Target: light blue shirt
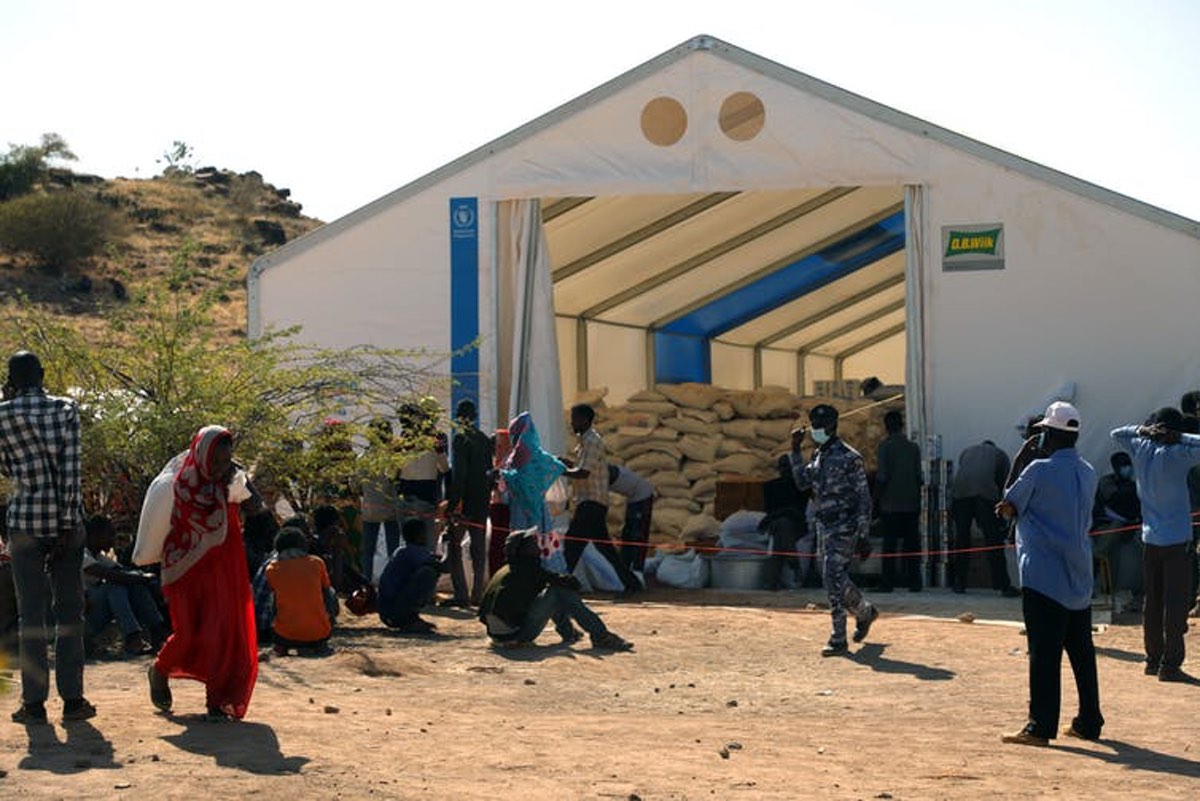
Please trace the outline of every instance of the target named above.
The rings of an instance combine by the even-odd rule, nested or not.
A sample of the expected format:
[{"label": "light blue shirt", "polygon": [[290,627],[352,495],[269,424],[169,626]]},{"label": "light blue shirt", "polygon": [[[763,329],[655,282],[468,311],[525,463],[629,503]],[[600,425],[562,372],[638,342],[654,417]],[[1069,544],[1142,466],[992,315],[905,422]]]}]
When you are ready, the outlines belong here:
[{"label": "light blue shirt", "polygon": [[1172,445],[1137,436],[1138,426],[1125,426],[1111,431],[1111,437],[1131,455],[1142,508],[1142,539],[1144,543],[1157,546],[1168,546],[1192,542],[1190,501],[1187,479],[1188,471],[1200,461],[1200,435],[1182,434],[1180,443]]},{"label": "light blue shirt", "polygon": [[1080,457],[1074,448],[1056,450],[1050,457],[1031,462],[1007,491],[1003,497],[1017,509],[1017,550],[1021,585],[1047,596],[1071,611],[1090,607],[1093,583],[1092,546],[1089,537],[1092,507],[1098,480],[1092,466]]}]

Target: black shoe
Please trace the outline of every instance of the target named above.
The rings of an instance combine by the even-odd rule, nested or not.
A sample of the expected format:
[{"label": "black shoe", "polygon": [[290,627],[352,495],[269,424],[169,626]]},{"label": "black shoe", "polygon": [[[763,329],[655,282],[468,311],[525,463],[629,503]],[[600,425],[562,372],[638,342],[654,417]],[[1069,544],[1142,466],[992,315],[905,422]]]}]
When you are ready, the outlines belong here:
[{"label": "black shoe", "polygon": [[866,615],[857,619],[856,628],[852,636],[853,641],[857,643],[863,641],[867,636],[872,625],[879,616],[878,609],[872,605]]},{"label": "black shoe", "polygon": [[48,724],[48,718],[44,704],[29,704],[23,703],[17,710],[12,713],[11,718],[13,722],[24,725],[39,724]]},{"label": "black shoe", "polygon": [[569,632],[564,633],[560,633],[560,636],[562,644],[567,646],[572,645],[580,641],[584,633],[572,626]]},{"label": "black shoe", "polygon": [[1019,590],[1011,586],[1000,589],[1000,596],[1006,598],[1012,598],[1019,597],[1021,594]]},{"label": "black shoe", "polygon": [[95,717],[97,713],[96,707],[84,698],[65,701],[62,716],[62,722],[79,721],[86,720]]},{"label": "black shoe", "polygon": [[848,644],[844,641],[838,641],[830,640],[822,649],[820,653],[822,657],[831,657],[844,655],[848,653]]},{"label": "black shoe", "polygon": [[633,644],[610,631],[600,634],[592,636],[591,641],[593,648],[607,650],[623,652],[633,650]]},{"label": "black shoe", "polygon": [[1145,663],[1144,668],[1144,674],[1148,676],[1156,676],[1159,674],[1160,666],[1160,662],[1148,659]]},{"label": "black shoe", "polygon": [[1172,667],[1162,666],[1158,673],[1158,680],[1161,682],[1170,682],[1194,684],[1199,682],[1198,680],[1177,667]]}]

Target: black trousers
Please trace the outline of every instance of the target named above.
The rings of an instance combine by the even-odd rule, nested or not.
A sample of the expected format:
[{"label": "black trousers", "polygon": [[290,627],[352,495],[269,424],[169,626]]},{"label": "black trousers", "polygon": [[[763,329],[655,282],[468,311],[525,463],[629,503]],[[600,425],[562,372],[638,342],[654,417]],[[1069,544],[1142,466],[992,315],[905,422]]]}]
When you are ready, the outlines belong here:
[{"label": "black trousers", "polygon": [[1068,655],[1079,697],[1079,711],[1072,724],[1076,731],[1090,738],[1099,737],[1104,721],[1100,709],[1096,658],[1091,629],[1091,606],[1081,610],[1070,610],[1047,596],[1025,587],[1022,591],[1023,616],[1026,628],[1029,657],[1029,720],[1035,735],[1049,739],[1055,738],[1058,730],[1061,702],[1061,663],[1064,649]]},{"label": "black trousers", "polygon": [[620,557],[610,538],[607,528],[607,507],[594,501],[582,501],[577,504],[568,529],[564,546],[564,553],[569,570],[573,572],[587,544],[591,542],[596,548],[615,569],[622,583],[627,591],[641,589],[641,583],[631,569]]},{"label": "black trousers", "polygon": [[[997,547],[1005,544],[1006,525],[994,513],[994,503],[982,497],[956,498],[951,505],[955,532],[953,548],[957,552],[971,547],[971,525],[974,521],[982,531],[985,545],[994,548],[986,552],[993,590],[1002,590],[1012,586],[1008,574],[1004,548]],[[952,558],[954,588],[964,589],[967,583],[970,555],[966,553],[955,553]]]},{"label": "black trousers", "polygon": [[883,543],[882,550],[881,580],[884,587],[896,587],[896,575],[899,574],[901,582],[910,589],[921,589],[920,556],[891,557],[890,554],[901,553],[915,554],[920,550],[919,533],[919,512],[884,512],[880,514]]},{"label": "black trousers", "polygon": [[1182,665],[1185,654],[1184,636],[1187,630],[1187,616],[1190,604],[1190,542],[1169,546],[1144,545],[1143,568],[1144,599],[1143,622],[1144,645],[1149,665],[1176,669]]}]

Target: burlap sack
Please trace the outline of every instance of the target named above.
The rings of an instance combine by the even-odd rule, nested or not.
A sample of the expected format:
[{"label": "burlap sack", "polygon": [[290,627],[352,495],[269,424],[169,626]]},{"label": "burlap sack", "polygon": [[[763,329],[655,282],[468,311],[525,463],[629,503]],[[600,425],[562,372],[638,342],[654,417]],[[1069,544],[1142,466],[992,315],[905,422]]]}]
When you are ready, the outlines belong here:
[{"label": "burlap sack", "polygon": [[681,468],[681,472],[685,479],[693,482],[699,479],[710,475],[714,475],[713,467],[711,461],[693,461],[687,458],[684,462]]},{"label": "burlap sack", "polygon": [[686,501],[692,500],[692,493],[690,487],[684,486],[666,486],[657,488],[659,495],[655,502],[656,507],[660,500],[669,499],[682,499]]},{"label": "burlap sack", "polygon": [[627,400],[626,403],[641,402],[664,402],[669,399],[660,393],[652,390],[642,390],[631,395]]},{"label": "burlap sack", "polygon": [[660,490],[669,487],[682,488],[686,488],[690,487],[691,482],[678,471],[659,471],[647,477],[648,481]]},{"label": "burlap sack", "polygon": [[658,384],[655,388],[658,392],[664,395],[676,405],[705,410],[712,408],[713,404],[722,397],[724,390],[707,384],[693,383],[683,383],[681,384]]},{"label": "burlap sack", "polygon": [[698,462],[713,462],[717,457],[722,438],[718,437],[705,437],[697,435],[690,434],[682,436],[677,444],[680,452],[690,460]]},{"label": "burlap sack", "polygon": [[660,508],[664,510],[688,510],[691,506],[692,502],[690,499],[682,497],[671,497],[661,496],[655,500],[653,514],[657,514]]},{"label": "burlap sack", "polygon": [[795,416],[799,404],[795,396],[780,388],[769,390],[764,388],[759,390],[731,392],[726,398],[740,417],[757,418],[790,418]]},{"label": "burlap sack", "polygon": [[680,532],[680,537],[686,541],[707,540],[716,540],[719,534],[720,522],[710,515],[701,513],[690,517],[684,524]]},{"label": "burlap sack", "polygon": [[632,470],[643,475],[649,475],[661,471],[676,471],[680,465],[678,459],[660,451],[651,451],[637,456],[627,461],[627,466]]},{"label": "burlap sack", "polygon": [[734,454],[751,452],[751,448],[742,441],[728,437],[719,440],[717,453],[718,457],[726,457]]},{"label": "burlap sack", "polygon": [[605,398],[609,391],[608,387],[599,387],[578,391],[575,395],[573,404],[586,404],[591,406],[596,409],[605,405]]},{"label": "burlap sack", "polygon": [[720,417],[716,411],[708,410],[695,409],[687,407],[679,407],[678,414],[680,417],[698,420],[702,422],[711,424],[719,421]]},{"label": "burlap sack", "polygon": [[680,432],[664,426],[660,426],[651,431],[650,436],[655,439],[672,442],[676,440],[680,437]]},{"label": "burlap sack", "polygon": [[756,421],[752,419],[737,419],[720,423],[720,429],[723,434],[727,436],[746,441],[754,440],[757,435],[757,430]]},{"label": "burlap sack", "polygon": [[651,401],[639,401],[626,404],[625,408],[630,411],[649,413],[657,415],[661,418],[664,417],[671,417],[677,415],[677,409],[675,404],[664,401],[659,402]]},{"label": "burlap sack", "polygon": [[720,421],[726,421],[731,420],[737,415],[732,405],[728,400],[723,399],[713,404],[712,411],[716,413]]},{"label": "burlap sack", "polygon": [[673,537],[678,537],[683,527],[691,515],[687,508],[672,508],[656,504],[652,514],[652,530]]},{"label": "burlap sack", "polygon": [[767,466],[766,459],[758,454],[748,452],[735,454],[720,459],[712,465],[718,473],[740,475],[749,475]]},{"label": "burlap sack", "polygon": [[707,423],[700,420],[682,416],[664,419],[661,423],[665,426],[684,433],[698,434],[707,435],[711,433],[716,426],[712,423]]},{"label": "burlap sack", "polygon": [[702,479],[695,482],[691,488],[692,493],[691,497],[696,500],[703,502],[709,501],[715,499],[717,480],[716,474]]},{"label": "burlap sack", "polygon": [[790,440],[790,434],[792,427],[799,421],[792,419],[775,419],[771,420],[761,420],[756,423],[757,437],[775,441],[777,443],[786,440]]},{"label": "burlap sack", "polygon": [[673,458],[677,464],[682,457],[682,451],[676,444],[648,437],[640,439],[627,445],[620,450],[620,454],[627,462],[632,459],[643,454],[653,452],[659,452],[667,454]]}]

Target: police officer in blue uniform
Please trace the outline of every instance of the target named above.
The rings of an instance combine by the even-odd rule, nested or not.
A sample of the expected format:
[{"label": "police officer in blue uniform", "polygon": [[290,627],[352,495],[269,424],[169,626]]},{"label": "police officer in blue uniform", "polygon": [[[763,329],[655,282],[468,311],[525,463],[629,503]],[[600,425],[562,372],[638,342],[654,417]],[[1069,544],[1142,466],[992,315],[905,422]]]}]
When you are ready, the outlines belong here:
[{"label": "police officer in blue uniform", "polygon": [[808,463],[796,468],[796,482],[799,487],[812,490],[815,507],[818,533],[823,543],[823,578],[829,601],[832,620],[832,634],[822,650],[822,656],[842,655],[848,651],[846,628],[848,610],[856,616],[856,628],[853,635],[854,642],[862,642],[878,615],[876,607],[867,601],[849,576],[849,569],[858,543],[866,537],[871,517],[871,501],[862,456],[837,436],[838,412],[832,405],[820,404],[810,409],[811,436],[817,447]]}]

